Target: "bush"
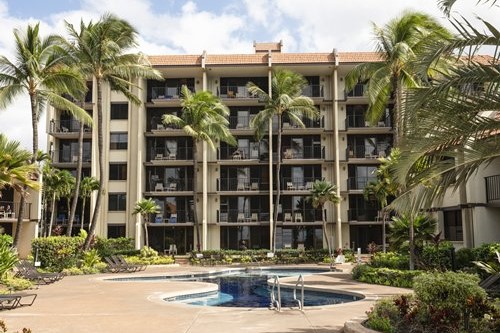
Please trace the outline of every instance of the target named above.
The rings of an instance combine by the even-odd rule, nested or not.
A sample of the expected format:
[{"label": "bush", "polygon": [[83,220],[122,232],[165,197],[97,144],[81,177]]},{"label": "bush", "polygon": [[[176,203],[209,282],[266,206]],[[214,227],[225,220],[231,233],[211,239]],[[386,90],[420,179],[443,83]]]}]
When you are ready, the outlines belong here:
[{"label": "bush", "polygon": [[147,246],[144,246],[140,251],[140,256],[144,258],[158,257],[158,252],[155,250]]},{"label": "bush", "polygon": [[413,279],[418,275],[422,274],[422,271],[418,271],[400,270],[384,268],[375,268],[365,264],[366,265],[359,265],[354,268],[352,272],[352,276],[355,280],[366,283],[383,285],[396,287],[407,288],[411,288],[413,284]]},{"label": "bush", "polygon": [[376,303],[372,311],[368,312],[368,319],[366,322],[366,326],[371,329],[382,332],[387,333],[395,333],[395,327],[399,321],[399,312],[397,307],[395,304],[395,299],[386,298]]},{"label": "bush", "polygon": [[94,247],[98,252],[99,256],[103,258],[106,257],[117,254],[128,255],[133,255],[138,254],[139,251],[135,250],[134,246],[133,239],[129,238],[111,238],[107,239],[99,237],[97,237]]},{"label": "bush", "polygon": [[498,242],[496,243],[487,243],[473,249],[474,257],[474,261],[492,262],[496,261],[496,255],[495,251],[496,251],[500,252],[500,243]]},{"label": "bush", "polygon": [[4,277],[7,273],[13,269],[15,265],[18,261],[17,253],[11,247],[12,244],[10,239],[5,237],[1,237],[0,240],[0,279]]},{"label": "bush", "polygon": [[151,265],[166,265],[173,264],[175,263],[175,259],[173,257],[169,256],[143,257],[144,256],[131,256],[125,258],[127,262],[128,263],[132,264]]},{"label": "bush", "polygon": [[34,254],[38,253],[38,261],[40,261],[43,268],[52,271],[61,271],[65,268],[76,266],[77,261],[81,256],[84,239],[80,237],[52,236],[54,237],[39,238],[32,240],[32,253]]},{"label": "bush", "polygon": [[394,252],[388,252],[384,253],[380,252],[374,254],[371,260],[370,265],[373,267],[378,267],[382,268],[382,267],[394,269],[409,269],[409,256],[405,255]]},{"label": "bush", "polygon": [[466,268],[470,267],[474,267],[473,261],[475,261],[474,251],[472,249],[468,248],[462,248],[457,251],[456,250],[455,257],[456,269],[460,270]]},{"label": "bush", "polygon": [[420,268],[426,270],[448,270],[452,269],[452,265],[451,254],[454,248],[451,242],[446,241],[441,243],[438,248],[434,245],[428,245],[424,247],[418,258]]},{"label": "bush", "polygon": [[0,281],[1,284],[4,285],[7,290],[12,291],[19,291],[23,290],[30,289],[33,287],[33,283],[27,279],[15,277],[14,275],[10,274],[6,274]]},{"label": "bush", "polygon": [[83,267],[92,268],[96,266],[97,264],[101,262],[101,258],[98,254],[97,249],[93,249],[88,251],[83,252],[83,256],[82,265]]}]

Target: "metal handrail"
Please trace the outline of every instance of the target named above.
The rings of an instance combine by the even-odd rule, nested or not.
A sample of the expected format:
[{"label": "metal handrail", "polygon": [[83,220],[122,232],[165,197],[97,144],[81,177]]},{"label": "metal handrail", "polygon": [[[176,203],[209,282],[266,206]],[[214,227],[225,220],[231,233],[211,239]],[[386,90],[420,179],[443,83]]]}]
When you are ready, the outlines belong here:
[{"label": "metal handrail", "polygon": [[[296,282],[293,292],[293,300],[298,303],[299,310],[303,310],[304,302],[304,280],[302,275],[299,275],[299,276]],[[297,299],[296,294],[297,288],[300,282],[301,286],[301,300]]]},{"label": "metal handrail", "polygon": [[[280,283],[278,275],[275,275],[273,285],[271,291],[271,301],[270,308],[272,309],[276,309],[279,313],[281,310],[281,300]],[[278,299],[276,299],[275,288],[277,285],[277,295]]]}]

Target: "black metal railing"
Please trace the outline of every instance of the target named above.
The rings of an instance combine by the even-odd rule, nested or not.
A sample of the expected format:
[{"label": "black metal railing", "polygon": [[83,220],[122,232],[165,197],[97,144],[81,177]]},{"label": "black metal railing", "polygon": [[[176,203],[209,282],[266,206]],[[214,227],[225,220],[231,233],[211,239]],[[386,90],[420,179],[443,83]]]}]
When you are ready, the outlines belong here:
[{"label": "black metal railing", "polygon": [[308,191],[312,190],[313,185],[314,181],[319,180],[321,180],[321,178],[304,177],[296,178],[287,177],[283,177],[281,182],[281,186],[282,190],[289,191],[304,190]]},{"label": "black metal railing", "polygon": [[148,183],[146,190],[150,192],[163,192],[186,191],[193,191],[193,179],[191,178],[183,179],[169,178],[165,180],[155,178],[151,178]]},{"label": "black metal railing", "polygon": [[376,209],[349,209],[348,212],[348,220],[353,221],[375,221],[378,214],[378,210]]},{"label": "black metal railing", "polygon": [[223,85],[221,86],[220,87],[220,97],[223,98],[256,98],[259,96],[255,96],[250,94],[246,85],[241,86],[237,85]]},{"label": "black metal railing", "polygon": [[193,160],[193,147],[178,147],[175,149],[163,147],[160,147],[150,149],[150,156],[148,156],[148,161],[171,160]]},{"label": "black metal railing", "polygon": [[376,177],[348,177],[347,182],[348,190],[364,190],[365,187],[372,181],[376,181]]},{"label": "black metal railing", "polygon": [[322,85],[316,84],[306,85],[302,90],[302,94],[303,96],[312,97],[324,97],[324,89]]},{"label": "black metal railing", "polygon": [[[231,209],[222,210],[217,212],[217,221],[220,222],[239,223],[252,222],[269,222],[269,212],[262,212],[262,209],[252,209],[248,208],[243,210],[235,209]],[[277,220],[281,222],[295,222],[299,223],[304,222],[315,222],[322,221],[322,212],[318,209],[303,209],[299,210],[295,209],[285,209],[278,214]]]},{"label": "black metal railing", "polygon": [[[77,163],[78,161],[78,157],[79,151],[76,149],[72,150],[59,150],[58,162],[61,163]],[[83,149],[83,162],[86,163],[91,162],[91,153],[90,149]]]},{"label": "black metal railing", "polygon": [[369,122],[366,119],[364,115],[352,115],[352,114],[346,116],[346,129],[351,128],[356,128],[377,127],[391,127],[391,122],[389,117],[386,118],[379,121],[376,126],[371,126]]},{"label": "black metal railing", "polygon": [[161,212],[157,214],[152,218],[151,222],[154,223],[181,223],[192,222],[193,220],[192,216],[193,216],[192,212],[191,212],[184,210],[177,210],[174,212]]},{"label": "black metal railing", "polygon": [[283,159],[319,159],[323,158],[322,149],[321,145],[315,145],[313,146],[304,146],[300,147],[288,146],[283,146],[282,149],[283,153],[282,155]]},{"label": "black metal railing", "polygon": [[232,178],[222,178],[217,181],[217,191],[254,191],[267,190],[269,187],[269,183],[261,178],[238,179]]},{"label": "black metal railing", "polygon": [[363,84],[359,83],[354,86],[354,88],[350,91],[346,92],[346,96],[349,97],[363,97],[367,96],[367,84]]},{"label": "black metal railing", "polygon": [[[181,87],[151,87],[151,99],[163,99],[167,100],[170,99],[179,99],[181,95]],[[188,86],[189,91],[195,92],[194,86]]]},{"label": "black metal railing", "polygon": [[229,147],[220,147],[217,151],[218,155],[218,159],[223,160],[233,160],[254,159],[262,159],[263,157],[259,149],[251,149],[248,147]]},{"label": "black metal railing", "polygon": [[[49,133],[72,133],[79,132],[80,128],[80,122],[76,120],[63,120],[59,121],[51,120],[49,126]],[[89,125],[84,125],[84,132],[89,132],[91,131],[91,127],[87,126]]]},{"label": "black metal railing", "polygon": [[351,158],[368,158],[370,159],[387,157],[390,153],[392,147],[387,147],[384,149],[378,149],[377,147],[362,145],[350,145],[347,147],[348,157]]},{"label": "black metal railing", "polygon": [[[312,119],[306,118],[302,119],[302,121],[305,127],[303,128],[324,128],[324,116],[320,117],[322,118],[316,119]],[[282,124],[282,129],[287,130],[287,129],[300,128],[302,128],[294,123],[287,120],[284,120]],[[273,130],[277,130],[277,128],[273,128]]]},{"label": "black metal railing", "polygon": [[[18,215],[19,209],[20,207],[19,202],[9,201],[0,201],[0,219],[16,219]],[[31,203],[25,203],[24,206],[24,214],[23,214],[25,219],[30,219],[31,215],[30,216],[31,210]]]},{"label": "black metal railing", "polygon": [[496,201],[496,200],[500,200],[500,175],[495,175],[493,176],[485,177],[486,191],[487,202]]}]

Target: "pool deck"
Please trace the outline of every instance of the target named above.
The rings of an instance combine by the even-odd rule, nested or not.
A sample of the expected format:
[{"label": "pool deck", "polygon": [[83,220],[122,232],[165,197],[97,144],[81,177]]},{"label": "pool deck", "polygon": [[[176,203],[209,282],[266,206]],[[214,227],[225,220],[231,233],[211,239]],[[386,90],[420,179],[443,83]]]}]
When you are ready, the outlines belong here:
[{"label": "pool deck", "polygon": [[[81,332],[104,333],[116,332],[123,333],[161,332],[176,333],[229,333],[244,332],[307,333],[340,332],[346,320],[363,318],[376,299],[386,296],[410,292],[404,289],[359,283],[352,280],[349,273],[351,266],[346,264],[342,268],[344,272],[332,272],[305,276],[305,286],[330,290],[349,291],[364,294],[366,298],[359,301],[338,305],[307,307],[302,312],[296,309],[282,308],[281,312],[260,308],[240,308],[202,307],[166,302],[162,300],[165,296],[176,294],[180,291],[205,291],[211,289],[212,285],[200,282],[162,281],[132,282],[116,282],[104,281],[107,277],[177,274],[183,274],[191,272],[224,269],[225,267],[168,266],[150,267],[144,272],[125,274],[106,274],[79,276],[69,276],[56,283],[39,287],[36,291],[38,297],[32,307],[24,307],[0,312],[0,319],[4,320],[10,332],[21,331],[23,327],[32,329],[33,333],[64,333]],[[295,284],[296,278],[282,278],[282,284],[292,280]],[[304,268],[312,266],[301,266],[294,266]]]}]

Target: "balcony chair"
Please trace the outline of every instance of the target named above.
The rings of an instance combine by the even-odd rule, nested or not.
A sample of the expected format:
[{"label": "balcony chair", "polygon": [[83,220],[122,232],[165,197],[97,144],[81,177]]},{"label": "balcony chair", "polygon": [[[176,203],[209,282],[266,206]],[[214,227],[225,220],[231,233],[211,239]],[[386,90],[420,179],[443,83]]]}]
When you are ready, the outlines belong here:
[{"label": "balcony chair", "polygon": [[235,160],[241,160],[242,158],[242,156],[239,150],[236,150],[232,155],[232,159]]},{"label": "balcony chair", "polygon": [[170,183],[168,189],[167,187],[167,191],[176,191],[177,189],[177,183]]},{"label": "balcony chair", "polygon": [[164,190],[163,183],[157,183],[155,186],[155,191],[162,191]]},{"label": "balcony chair", "polygon": [[243,213],[238,213],[237,218],[237,222],[244,222],[245,220],[245,214]]},{"label": "balcony chair", "polygon": [[386,156],[386,154],[384,150],[382,150],[378,152],[378,158],[385,158]]},{"label": "balcony chair", "polygon": [[162,223],[164,222],[163,218],[163,214],[156,214],[155,219],[155,223]]},{"label": "balcony chair", "polygon": [[290,213],[285,213],[284,216],[284,222],[292,222],[292,214]]},{"label": "balcony chair", "polygon": [[176,213],[172,213],[170,216],[169,223],[177,223],[177,215]]},{"label": "balcony chair", "polygon": [[287,129],[291,127],[289,122],[283,122],[283,126],[282,127],[283,129]]},{"label": "balcony chair", "polygon": [[4,206],[0,206],[0,218],[4,218],[5,216],[5,208]]},{"label": "balcony chair", "polygon": [[164,130],[165,128],[166,127],[162,124],[157,124],[157,130]]},{"label": "balcony chair", "polygon": [[259,189],[259,184],[256,182],[252,182],[251,185],[251,190],[254,191],[258,191]]},{"label": "balcony chair", "polygon": [[246,189],[245,184],[244,182],[238,182],[237,185],[237,191],[241,191],[239,190],[244,191]]},{"label": "balcony chair", "polygon": [[295,213],[294,219],[295,217],[295,222],[303,222],[303,220],[302,213]]},{"label": "balcony chair", "polygon": [[305,190],[312,190],[313,186],[313,182],[306,182],[305,186]]},{"label": "balcony chair", "polygon": [[170,244],[168,252],[169,255],[177,255],[177,248],[175,244]]},{"label": "balcony chair", "polygon": [[256,213],[252,213],[251,216],[251,222],[258,222],[258,214]]},{"label": "balcony chair", "polygon": [[286,149],[284,152],[283,158],[284,157],[286,159],[292,159],[293,157],[293,151],[290,149]]},{"label": "balcony chair", "polygon": [[296,190],[296,188],[294,184],[292,183],[294,182],[288,182],[286,183],[287,189],[288,190]]},{"label": "balcony chair", "polygon": [[176,154],[174,153],[170,153],[168,156],[168,160],[176,160]]},{"label": "balcony chair", "polygon": [[163,154],[159,153],[161,154],[156,154],[155,159],[156,160],[163,160]]},{"label": "balcony chair", "polygon": [[64,133],[68,133],[69,131],[69,129],[67,127],[61,126],[61,131]]},{"label": "balcony chair", "polygon": [[235,93],[234,91],[228,90],[227,93],[227,98],[235,98],[236,96],[235,97]]}]

